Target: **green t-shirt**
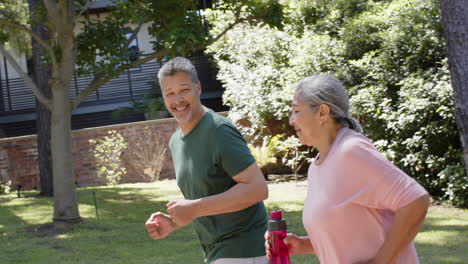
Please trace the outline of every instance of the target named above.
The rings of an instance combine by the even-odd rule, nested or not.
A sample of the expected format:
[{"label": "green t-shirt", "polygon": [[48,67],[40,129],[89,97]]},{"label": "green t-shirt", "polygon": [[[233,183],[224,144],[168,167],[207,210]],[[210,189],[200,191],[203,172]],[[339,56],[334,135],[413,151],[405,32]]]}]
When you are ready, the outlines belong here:
[{"label": "green t-shirt", "polygon": [[[236,184],[232,177],[241,172],[255,162],[248,148],[245,140],[237,129],[225,118],[209,110],[192,130],[184,136],[179,127],[171,138],[170,144],[176,175],[177,183],[186,199],[196,199],[222,193],[226,191]],[[256,257],[265,255],[264,240],[264,234],[266,230],[266,211],[262,201],[240,211],[196,218],[192,224],[199,238],[202,247],[205,253],[205,261],[209,263],[219,258],[245,258]]]}]

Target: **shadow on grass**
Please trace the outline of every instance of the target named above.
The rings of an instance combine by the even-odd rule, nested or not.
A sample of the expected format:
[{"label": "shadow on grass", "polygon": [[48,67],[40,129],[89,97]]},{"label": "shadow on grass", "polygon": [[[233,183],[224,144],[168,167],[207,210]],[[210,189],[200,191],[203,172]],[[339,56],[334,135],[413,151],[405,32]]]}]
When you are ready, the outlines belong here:
[{"label": "shadow on grass", "polygon": [[[178,230],[163,240],[154,241],[148,237],[144,223],[151,213],[158,211],[165,212],[168,200],[180,195],[179,191],[172,189],[165,190],[157,187],[143,188],[118,186],[114,187],[103,187],[81,188],[77,191],[80,207],[80,212],[85,222],[74,227],[65,233],[48,235],[45,224],[51,221],[53,204],[51,198],[37,197],[35,192],[24,193],[24,198],[0,196],[0,263],[148,263],[203,263],[203,256],[195,234],[190,225]],[[454,218],[439,214],[429,214],[416,245],[422,263],[467,263],[468,253],[465,247],[468,243],[467,226],[462,224],[453,224]],[[281,208],[288,225],[289,231],[301,235],[306,235],[302,222],[302,201],[291,201],[287,202],[267,202],[267,212]],[[318,263],[315,257],[310,255],[301,255],[291,257],[293,264]],[[100,219],[96,219],[93,196],[93,190],[96,194]]]},{"label": "shadow on grass", "polygon": [[[80,208],[80,213],[85,221],[64,232],[53,232],[50,223],[52,218],[53,206],[51,198],[38,197],[33,193],[25,193],[25,198],[5,197],[0,198],[0,242],[2,246],[0,250],[0,263],[166,263],[203,263],[203,256],[194,232],[191,226],[184,227],[162,240],[154,241],[148,235],[144,224],[151,213],[158,211],[166,212],[166,198],[180,194],[171,190],[145,189],[118,186],[102,188],[84,188],[77,191]],[[97,192],[97,200],[99,212],[99,219],[95,217],[94,208],[93,191]],[[28,218],[31,212],[44,214],[40,217]]]}]

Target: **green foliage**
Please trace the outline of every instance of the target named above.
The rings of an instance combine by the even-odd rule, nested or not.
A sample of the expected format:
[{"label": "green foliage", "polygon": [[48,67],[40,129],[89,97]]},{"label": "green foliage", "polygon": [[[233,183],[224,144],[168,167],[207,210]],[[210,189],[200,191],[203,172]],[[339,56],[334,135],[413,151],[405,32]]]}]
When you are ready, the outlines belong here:
[{"label": "green foliage", "polygon": [[[24,32],[21,31],[17,28],[10,26],[6,26],[0,23],[0,44],[19,53],[23,53],[27,55],[31,55],[31,43],[30,36]],[[29,19],[28,0],[2,0],[0,3],[0,20],[4,19],[10,22],[15,22],[23,24],[29,24]]]},{"label": "green foliage", "polygon": [[77,56],[77,63],[80,67],[76,70],[78,74],[106,72],[115,74],[112,75],[118,75],[116,68],[124,61],[128,61],[129,52],[125,44],[127,39],[126,34],[131,33],[132,29],[127,26],[128,20],[121,18],[117,18],[113,16],[110,16],[101,21],[88,20],[84,23],[82,32],[78,34],[76,42],[79,52],[79,56]]},{"label": "green foliage", "polygon": [[449,200],[453,205],[466,208],[468,207],[468,178],[463,163],[459,163],[452,165],[448,166],[439,173],[439,178],[447,180],[447,186],[443,189],[445,193],[445,198]]},{"label": "green foliage", "polygon": [[110,115],[111,119],[116,120],[121,118],[129,114],[144,114],[146,119],[150,120],[151,119],[155,119],[160,118],[166,116],[161,116],[161,113],[165,114],[168,113],[166,108],[164,102],[163,98],[155,94],[147,94],[143,96],[142,100],[131,100],[131,107],[121,107],[113,111]]},{"label": "green foliage", "polygon": [[126,173],[126,169],[121,163],[121,157],[123,152],[127,146],[121,134],[116,131],[109,131],[109,135],[103,137],[99,139],[90,139],[89,142],[93,145],[92,151],[94,155],[97,169],[98,169],[98,176],[106,182],[113,185],[118,183],[121,177]]},{"label": "green foliage", "polygon": [[277,161],[277,157],[276,159],[277,153],[277,137],[264,137],[262,141],[261,145],[254,146],[253,144],[247,144],[258,165],[262,168],[269,165],[270,164],[275,164]]},{"label": "green foliage", "polygon": [[[285,16],[283,27],[277,28],[261,25],[238,25],[223,38],[209,47],[220,69],[218,77],[227,89],[222,100],[231,107],[230,118],[248,124],[242,131],[248,137],[267,137],[271,131],[265,129],[271,120],[287,124],[292,96],[292,86],[302,78],[311,74],[328,73],[338,77],[348,89],[353,107],[352,112],[363,124],[364,132],[389,159],[426,187],[435,199],[449,199],[456,205],[467,206],[462,173],[461,148],[453,113],[453,97],[445,51],[445,47],[438,1],[434,0],[330,0],[285,0],[281,2]],[[211,15],[212,31],[219,31],[218,22],[226,24],[233,16]]]},{"label": "green foliage", "polygon": [[383,99],[379,105],[374,102],[380,102],[374,97],[382,97],[383,88],[374,90],[374,94],[367,93],[364,89],[359,91],[353,99],[354,104],[361,106],[356,108],[356,112],[360,117],[370,121],[365,123],[364,128],[369,134],[378,139],[375,144],[388,155],[387,157],[425,186],[436,198],[445,196],[443,190],[447,182],[440,177],[439,173],[447,167],[453,166],[461,162],[460,156],[456,154],[461,151],[453,114],[453,95],[446,63],[438,69],[434,69],[421,74],[415,74],[404,79],[399,84],[398,101],[394,103],[387,99]]},{"label": "green foliage", "polygon": [[[152,49],[157,52],[166,51],[155,59],[160,60],[177,55],[185,56],[202,49],[215,39],[216,35],[208,35],[204,23],[198,0],[176,0],[166,1],[144,0],[120,0],[115,2],[115,6],[111,8],[109,15],[102,19],[97,20],[87,19],[82,21],[83,29],[77,37],[77,45],[79,53],[77,60],[79,73],[111,73],[115,76],[119,73],[118,68],[123,62],[128,61],[132,54],[128,53],[126,34],[134,32],[138,25],[143,24],[147,25],[148,32],[152,39]],[[213,9],[221,12],[236,13],[238,9],[244,10],[244,17],[236,22],[259,22],[270,25],[281,26],[282,14],[282,6],[275,0],[244,0],[242,1],[212,1]],[[225,30],[229,28],[228,24],[223,24]]]},{"label": "green foliage", "polygon": [[278,149],[281,156],[282,154],[282,163],[290,167],[294,174],[297,175],[299,171],[306,163],[310,161],[309,157],[311,153],[311,147],[306,147],[306,150],[303,150],[302,145],[299,140],[296,136],[291,136],[283,140],[279,140]]}]

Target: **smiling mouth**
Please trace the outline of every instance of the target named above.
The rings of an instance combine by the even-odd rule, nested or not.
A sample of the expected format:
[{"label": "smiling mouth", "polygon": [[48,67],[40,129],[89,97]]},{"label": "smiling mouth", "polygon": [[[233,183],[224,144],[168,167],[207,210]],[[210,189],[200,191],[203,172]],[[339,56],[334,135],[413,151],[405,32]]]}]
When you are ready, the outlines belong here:
[{"label": "smiling mouth", "polygon": [[188,104],[183,106],[178,106],[172,107],[176,112],[180,112],[186,110],[188,108]]}]

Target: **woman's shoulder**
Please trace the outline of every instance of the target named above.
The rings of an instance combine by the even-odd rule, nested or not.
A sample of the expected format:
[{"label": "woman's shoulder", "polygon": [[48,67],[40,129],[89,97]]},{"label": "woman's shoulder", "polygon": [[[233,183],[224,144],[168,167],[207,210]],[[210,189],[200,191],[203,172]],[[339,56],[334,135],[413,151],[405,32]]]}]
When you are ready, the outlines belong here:
[{"label": "woman's shoulder", "polygon": [[362,134],[351,130],[342,138],[339,148],[339,152],[343,153],[348,157],[354,157],[367,154],[376,150],[376,149],[372,143],[372,141]]}]

